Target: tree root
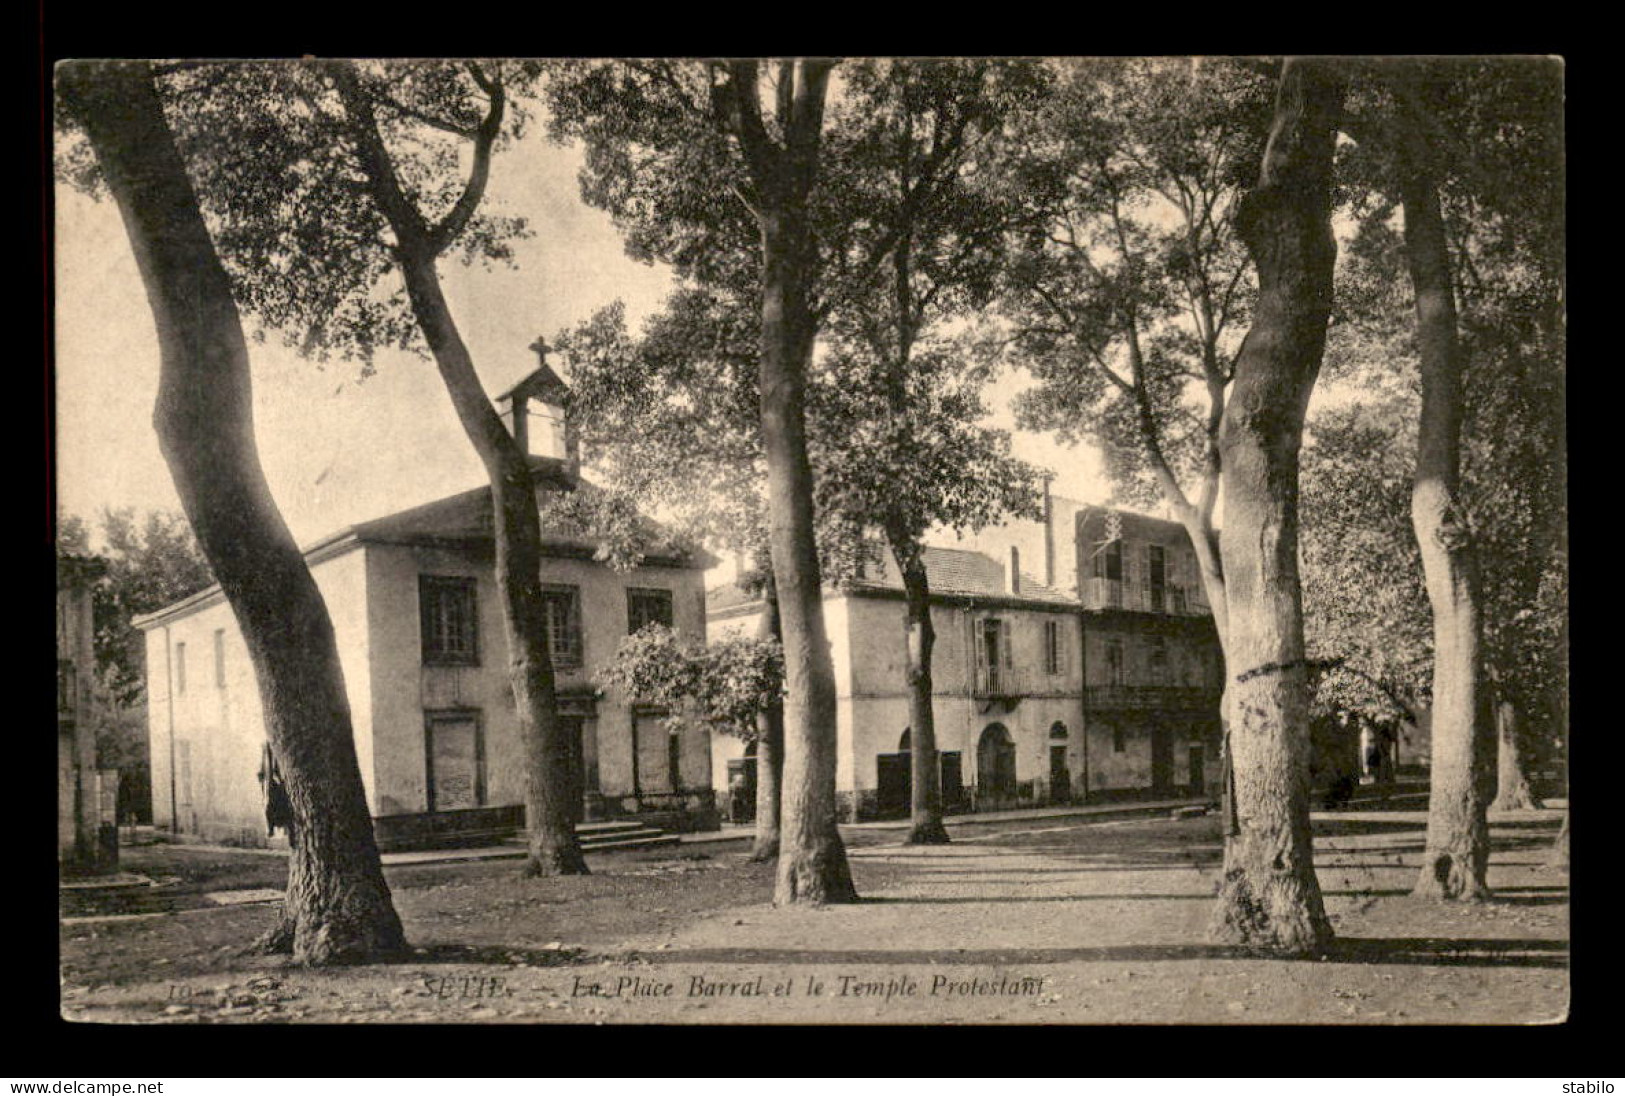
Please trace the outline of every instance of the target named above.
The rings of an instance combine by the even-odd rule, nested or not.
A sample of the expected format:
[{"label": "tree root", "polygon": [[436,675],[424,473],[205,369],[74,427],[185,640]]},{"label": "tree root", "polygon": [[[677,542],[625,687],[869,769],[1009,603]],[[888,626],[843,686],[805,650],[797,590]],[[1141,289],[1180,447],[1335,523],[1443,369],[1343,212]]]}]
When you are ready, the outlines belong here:
[{"label": "tree root", "polygon": [[843,904],[856,903],[859,899],[844,850],[836,836],[831,844],[814,850],[788,854],[781,848],[778,875],[773,902],[774,906]]},{"label": "tree root", "polygon": [[951,845],[951,839],[942,820],[937,817],[917,823],[913,826],[904,841],[903,845]]},{"label": "tree root", "polygon": [[591,874],[580,848],[571,849],[556,847],[532,848],[521,872],[522,878],[530,878],[581,875]]},{"label": "tree root", "polygon": [[1499,795],[1490,805],[1488,809],[1492,811],[1500,811],[1542,809],[1542,804],[1526,783]]},{"label": "tree root", "polygon": [[282,917],[275,926],[251,942],[243,951],[243,955],[292,955],[294,951],[295,929],[293,921],[290,917]]},{"label": "tree root", "polygon": [[1225,873],[1208,933],[1210,939],[1217,943],[1229,944],[1262,954],[1277,956],[1318,956],[1326,953],[1331,943],[1332,935],[1329,923],[1317,919],[1307,911],[1293,910],[1291,916],[1280,916],[1280,909],[1272,911],[1271,904],[1259,897],[1244,871],[1233,869]]},{"label": "tree root", "polygon": [[1434,850],[1425,854],[1421,871],[1412,892],[1415,897],[1444,901],[1477,902],[1490,898],[1489,890],[1482,880],[1483,871],[1475,871],[1470,859],[1462,854]]}]

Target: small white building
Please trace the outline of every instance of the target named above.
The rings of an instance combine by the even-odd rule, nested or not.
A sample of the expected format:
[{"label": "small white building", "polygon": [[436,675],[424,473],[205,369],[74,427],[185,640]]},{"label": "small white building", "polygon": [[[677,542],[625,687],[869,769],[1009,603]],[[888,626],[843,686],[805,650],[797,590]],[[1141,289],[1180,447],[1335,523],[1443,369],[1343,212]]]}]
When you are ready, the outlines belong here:
[{"label": "small white building", "polygon": [[[523,828],[525,767],[511,685],[503,613],[495,576],[492,495],[483,487],[337,531],[309,546],[304,553],[332,620],[351,710],[357,756],[381,848],[449,842]],[[670,732],[656,710],[594,683],[593,674],[629,633],[654,620],[705,641],[704,554],[648,555],[641,566],[624,574],[595,559],[595,542],[544,527],[543,573],[559,699],[586,819],[633,818],[669,829],[715,827],[709,734],[699,727]],[[254,670],[230,607],[217,585],[136,621],[146,636],[154,825],[207,840],[248,845],[266,845],[265,731]],[[539,494],[575,487],[574,447],[538,429],[531,436],[564,457],[531,453]],[[564,387],[545,365],[513,391],[508,420],[524,438],[528,399],[557,393]]]},{"label": "small white building", "polygon": [[[984,554],[958,549],[928,548],[925,553],[936,639],[933,660],[935,734],[941,759],[944,802],[948,809],[993,809],[1071,800],[1073,785],[1087,776],[1087,747],[1082,734],[1082,699],[1078,673],[1079,617],[1074,603],[1025,574],[1012,583],[1008,569]],[[824,607],[837,684],[837,793],[843,818],[862,819],[907,813],[909,798],[909,694],[906,682],[906,608],[900,574],[889,560],[881,571],[825,594]],[[755,632],[761,606],[730,585],[711,592],[709,629],[713,637]],[[717,785],[726,786],[728,763],[746,755],[741,741],[717,735],[713,744]]]}]

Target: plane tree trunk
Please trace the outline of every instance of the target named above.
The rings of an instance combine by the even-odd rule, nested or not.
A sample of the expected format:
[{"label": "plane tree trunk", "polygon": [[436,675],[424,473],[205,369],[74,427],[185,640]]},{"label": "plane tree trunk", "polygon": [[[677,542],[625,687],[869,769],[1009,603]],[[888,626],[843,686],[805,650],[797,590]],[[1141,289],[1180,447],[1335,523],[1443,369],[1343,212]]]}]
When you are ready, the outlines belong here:
[{"label": "plane tree trunk", "polygon": [[1210,931],[1216,939],[1277,953],[1298,954],[1320,951],[1332,936],[1313,866],[1309,810],[1309,700],[1298,567],[1298,464],[1306,406],[1320,366],[1331,299],[1335,246],[1329,223],[1332,155],[1344,84],[1333,62],[1288,61],[1283,67],[1273,121],[1258,185],[1241,204],[1237,225],[1258,270],[1259,294],[1254,323],[1241,350],[1221,430],[1225,514],[1221,547],[1227,606],[1225,715],[1230,739],[1233,827],[1226,840],[1222,879]]},{"label": "plane tree trunk", "polygon": [[[588,874],[573,822],[579,810],[579,793],[571,776],[570,752],[558,710],[541,577],[542,543],[536,488],[528,458],[505,427],[486,394],[442,290],[436,267],[438,256],[457,234],[449,221],[428,226],[403,191],[373,115],[371,103],[352,67],[343,63],[332,70],[356,139],[361,166],[377,203],[396,239],[394,250],[406,284],[408,298],[461,425],[486,470],[492,494],[495,571],[504,617],[510,676],[526,769],[525,802],[529,840],[524,875]],[[480,127],[470,184],[452,217],[473,209],[483,191],[491,143],[500,131],[504,103],[500,83],[486,86],[492,105]]]},{"label": "plane tree trunk", "polygon": [[[756,833],[749,860],[759,862],[776,860],[779,850],[779,832],[781,809],[780,796],[783,774],[784,709],[782,696],[775,696],[757,717],[756,788]],[[776,587],[770,575],[763,589],[763,612],[759,627],[759,638],[782,642],[782,632]]]},{"label": "plane tree trunk", "polygon": [[836,820],[836,696],[833,664],[822,609],[822,584],[814,530],[813,479],[807,444],[805,394],[816,329],[812,295],[817,259],[808,200],[817,178],[830,61],[783,62],[777,99],[780,138],[769,135],[761,112],[757,63],[733,60],[712,85],[713,102],[739,146],[752,180],[762,253],[759,400],[767,482],[770,556],[780,604],[787,695],[776,905],[851,902],[858,898]]},{"label": "plane tree trunk", "polygon": [[939,845],[951,843],[944,824],[938,755],[934,727],[932,655],[936,636],[930,614],[930,594],[922,547],[917,538],[901,534],[890,534],[891,547],[902,574],[906,600],[905,624],[909,697],[911,768],[911,827],[904,844]]},{"label": "plane tree trunk", "polygon": [[1489,809],[1497,811],[1539,809],[1541,804],[1533,789],[1529,776],[1530,757],[1520,709],[1507,695],[1496,696],[1494,711],[1497,742],[1497,776],[1496,795]]},{"label": "plane tree trunk", "polygon": [[249,356],[229,280],[210,239],[146,64],[72,64],[61,71],[63,96],[81,120],[124,221],[153,315],[160,346],[160,384],[154,417],[160,448],[199,544],[232,610],[255,668],[266,731],[293,809],[288,883],[281,921],[259,944],[311,965],[359,962],[404,951],[405,939],[380,863],[354,743],[351,715],[330,616],[308,568],[271,496],[255,446]]},{"label": "plane tree trunk", "polygon": [[761,406],[768,471],[771,551],[781,610],[787,692],[776,904],[855,901],[856,893],[836,821],[836,713],[834,671],[823,617],[821,577],[814,536],[811,468],[807,453],[803,395],[812,346],[812,324],[801,270],[809,245],[804,208],[786,217],[764,213],[763,239],[765,256],[761,369]]},{"label": "plane tree trunk", "polygon": [[1428,825],[1422,869],[1413,893],[1431,898],[1472,900],[1486,897],[1489,838],[1486,811],[1493,783],[1489,769],[1495,745],[1483,675],[1483,639],[1477,558],[1460,497],[1461,428],[1466,405],[1450,263],[1437,187],[1437,173],[1418,87],[1405,87],[1400,97],[1400,188],[1404,211],[1405,245],[1414,290],[1422,395],[1411,514],[1433,617],[1434,645],[1432,748]]}]

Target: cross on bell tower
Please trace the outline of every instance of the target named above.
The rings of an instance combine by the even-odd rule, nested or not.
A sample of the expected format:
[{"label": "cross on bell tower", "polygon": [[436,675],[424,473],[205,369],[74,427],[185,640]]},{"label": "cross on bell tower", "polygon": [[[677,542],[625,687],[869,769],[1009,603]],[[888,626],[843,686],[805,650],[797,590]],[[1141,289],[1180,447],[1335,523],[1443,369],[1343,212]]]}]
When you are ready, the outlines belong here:
[{"label": "cross on bell tower", "polygon": [[[500,413],[522,451],[530,458],[562,460],[570,477],[575,479],[579,469],[578,439],[569,415],[569,387],[547,362],[548,354],[555,349],[547,343],[543,335],[526,348],[538,355],[537,367],[510,389],[495,398],[499,406],[505,404]],[[532,417],[542,421],[532,424]],[[533,437],[533,427],[539,435]]]}]

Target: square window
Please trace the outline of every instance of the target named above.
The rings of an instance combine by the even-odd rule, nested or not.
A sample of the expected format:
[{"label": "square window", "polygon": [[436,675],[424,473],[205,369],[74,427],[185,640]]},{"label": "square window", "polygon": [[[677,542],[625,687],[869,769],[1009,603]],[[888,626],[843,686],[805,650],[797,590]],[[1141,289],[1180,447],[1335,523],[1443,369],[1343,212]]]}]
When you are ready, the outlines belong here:
[{"label": "square window", "polygon": [[420,600],[423,660],[425,664],[479,665],[476,580],[472,578],[422,575],[420,579]]},{"label": "square window", "polygon": [[673,594],[669,590],[628,588],[627,593],[628,615],[628,634],[634,634],[650,623],[658,623],[669,629],[674,626]]}]

